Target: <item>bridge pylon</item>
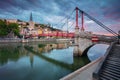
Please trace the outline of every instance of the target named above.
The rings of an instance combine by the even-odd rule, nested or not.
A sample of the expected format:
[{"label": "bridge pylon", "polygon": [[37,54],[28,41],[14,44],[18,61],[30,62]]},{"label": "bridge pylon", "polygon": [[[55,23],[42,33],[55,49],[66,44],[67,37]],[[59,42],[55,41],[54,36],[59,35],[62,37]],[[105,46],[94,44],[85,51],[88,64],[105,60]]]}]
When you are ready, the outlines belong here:
[{"label": "bridge pylon", "polygon": [[75,46],[73,52],[74,56],[79,56],[80,51],[79,48],[79,43],[78,45],[79,41],[79,32],[78,19],[78,7],[76,7],[76,20],[75,33],[75,39],[74,37]]},{"label": "bridge pylon", "polygon": [[84,13],[82,11],[81,15],[82,19],[81,17],[82,28],[81,26],[81,32],[84,32],[85,31],[84,24]]},{"label": "bridge pylon", "polygon": [[82,11],[82,16],[81,14],[82,17],[81,18],[82,28],[81,26],[80,31],[79,33],[78,19],[78,13],[79,9],[80,8],[76,7],[76,21],[75,32],[75,36],[74,40],[75,46],[73,51],[73,55],[76,56],[82,56],[82,55],[86,48],[88,48],[91,44],[92,46],[92,44],[91,40],[86,39],[80,35],[86,36],[86,34],[89,34],[83,30],[85,30],[84,27],[84,16]]}]

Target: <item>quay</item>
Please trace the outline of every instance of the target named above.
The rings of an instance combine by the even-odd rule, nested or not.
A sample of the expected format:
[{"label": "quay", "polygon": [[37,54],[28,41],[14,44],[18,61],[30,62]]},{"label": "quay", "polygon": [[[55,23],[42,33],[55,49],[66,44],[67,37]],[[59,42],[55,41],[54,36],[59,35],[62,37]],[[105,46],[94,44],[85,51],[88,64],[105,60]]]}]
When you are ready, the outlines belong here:
[{"label": "quay", "polygon": [[115,42],[111,43],[111,44],[107,50],[104,56],[101,57],[94,61],[83,67],[68,75],[60,79],[61,80],[120,80],[120,44],[116,43],[118,42]]},{"label": "quay", "polygon": [[61,80],[93,80],[92,75],[92,74],[94,71],[98,66],[101,61],[102,61],[103,57],[100,58],[90,63],[85,66],[83,66],[83,67],[68,75],[60,79]]},{"label": "quay", "polygon": [[118,42],[113,42],[115,43],[112,43],[112,47],[111,45],[110,48],[108,52],[107,51],[106,55],[104,59],[96,70],[93,74],[93,76],[94,80],[120,80],[120,44],[116,43]]},{"label": "quay", "polygon": [[49,39],[45,38],[47,39],[0,39],[0,43],[25,43],[29,42],[27,43],[32,42],[56,42],[54,43],[61,42],[73,42],[73,39],[57,39],[47,38]]}]

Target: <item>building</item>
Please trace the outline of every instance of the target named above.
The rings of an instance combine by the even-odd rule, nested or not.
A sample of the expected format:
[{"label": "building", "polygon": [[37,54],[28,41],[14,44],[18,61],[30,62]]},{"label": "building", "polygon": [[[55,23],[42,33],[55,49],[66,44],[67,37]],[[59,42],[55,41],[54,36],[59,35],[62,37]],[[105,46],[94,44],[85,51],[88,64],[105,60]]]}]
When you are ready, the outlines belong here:
[{"label": "building", "polygon": [[17,22],[19,26],[27,26],[27,22],[23,21],[18,19]]},{"label": "building", "polygon": [[30,15],[29,27],[30,31],[34,29],[35,23],[33,22],[32,13]]},{"label": "building", "polygon": [[17,23],[19,21],[16,19],[6,19],[6,22],[7,24],[12,23]]},{"label": "building", "polygon": [[33,17],[32,13],[30,13],[29,22],[27,22],[17,19],[1,19],[4,20],[7,24],[12,23],[17,23],[19,25],[20,31],[20,35],[25,37],[26,38],[37,38],[35,37],[39,38],[43,37],[50,38],[59,38],[64,37],[62,38],[70,37],[70,38],[74,37],[74,34],[72,33],[68,33],[68,32],[53,28],[50,27],[50,24],[46,25],[47,24],[38,24],[33,21]]}]

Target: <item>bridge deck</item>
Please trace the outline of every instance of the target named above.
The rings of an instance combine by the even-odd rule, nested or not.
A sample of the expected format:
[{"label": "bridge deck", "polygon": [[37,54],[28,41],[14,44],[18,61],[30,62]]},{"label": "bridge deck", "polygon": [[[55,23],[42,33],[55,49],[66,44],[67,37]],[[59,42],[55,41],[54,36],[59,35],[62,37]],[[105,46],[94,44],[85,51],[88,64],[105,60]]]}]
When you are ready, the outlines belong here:
[{"label": "bridge deck", "polygon": [[107,57],[101,69],[100,73],[99,80],[120,80],[120,45],[116,44],[115,44],[112,49],[111,51]]}]

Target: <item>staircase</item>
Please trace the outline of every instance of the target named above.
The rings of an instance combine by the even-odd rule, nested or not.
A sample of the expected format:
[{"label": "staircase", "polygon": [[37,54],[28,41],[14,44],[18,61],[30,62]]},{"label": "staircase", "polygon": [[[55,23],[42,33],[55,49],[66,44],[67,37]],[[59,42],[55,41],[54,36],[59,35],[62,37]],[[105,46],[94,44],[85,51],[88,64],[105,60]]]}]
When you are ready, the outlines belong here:
[{"label": "staircase", "polygon": [[120,80],[120,45],[117,44],[113,46],[115,47],[112,48],[112,50],[107,57],[101,69],[99,77],[99,80]]}]

